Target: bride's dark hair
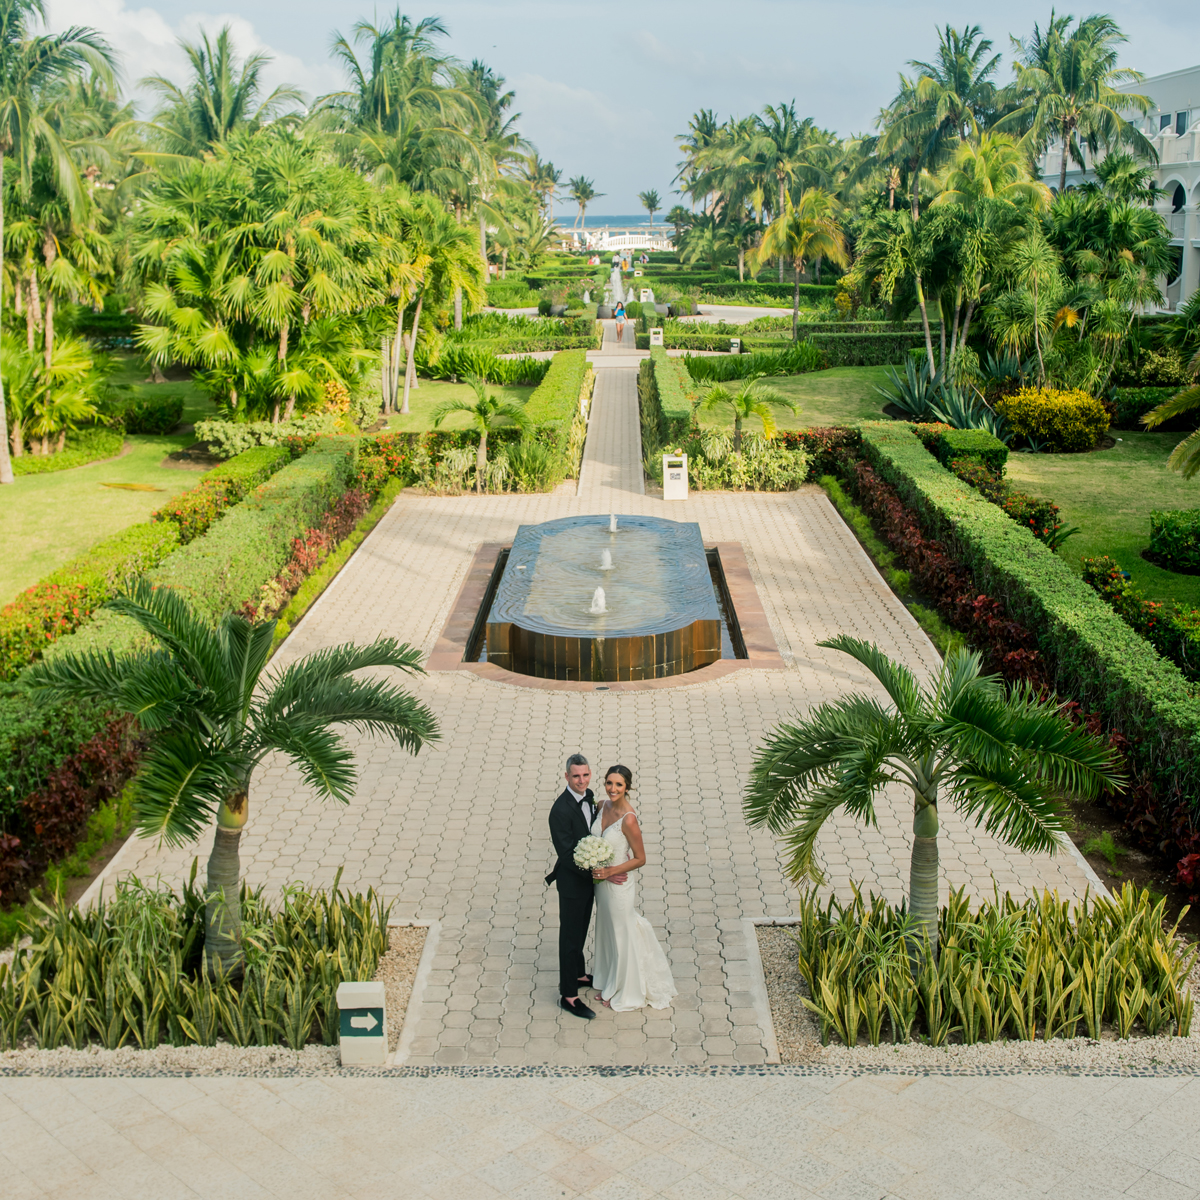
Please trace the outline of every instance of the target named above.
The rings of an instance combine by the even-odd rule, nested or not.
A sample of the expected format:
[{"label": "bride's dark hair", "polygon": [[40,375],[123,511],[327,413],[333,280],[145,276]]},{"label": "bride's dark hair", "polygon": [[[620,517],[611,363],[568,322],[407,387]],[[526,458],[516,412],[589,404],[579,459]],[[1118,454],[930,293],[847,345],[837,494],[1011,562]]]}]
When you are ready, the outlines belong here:
[{"label": "bride's dark hair", "polygon": [[618,764],[607,769],[604,776],[606,780],[611,774],[616,773],[622,776],[626,784],[627,793],[632,791],[632,773],[627,767]]}]

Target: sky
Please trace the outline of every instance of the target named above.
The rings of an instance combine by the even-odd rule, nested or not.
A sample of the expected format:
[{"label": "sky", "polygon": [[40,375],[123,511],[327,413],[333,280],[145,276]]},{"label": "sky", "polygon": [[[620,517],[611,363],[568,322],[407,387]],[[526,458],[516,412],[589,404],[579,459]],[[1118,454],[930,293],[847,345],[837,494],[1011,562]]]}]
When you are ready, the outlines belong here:
[{"label": "sky", "polygon": [[[896,93],[897,75],[911,59],[933,58],[938,25],[978,23],[1004,57],[998,78],[1010,78],[1009,35],[1025,36],[1049,16],[1050,4],[1010,0],[1006,4],[825,2],[806,0],[664,0],[625,2],[432,0],[428,6],[403,8],[411,17],[440,16],[449,32],[444,49],[464,61],[482,57],[515,89],[521,131],[564,177],[584,174],[602,195],[588,213],[630,214],[639,211],[638,192],[654,188],[670,208],[679,154],[676,139],[697,109],[713,108],[721,118],[760,111],[765,104],[795,100],[800,113],[843,135],[872,131],[875,115]],[[393,7],[346,3],[334,6],[314,0],[245,0],[237,7],[197,7],[196,0],[46,0],[52,29],[81,24],[99,28],[121,54],[127,87],[151,73],[182,81],[187,72],[176,40],[231,24],[241,52],[264,50],[275,57],[265,74],[269,86],[290,82],[311,97],[339,89],[345,80],[327,52],[335,30],[349,35],[359,17],[382,23]],[[1103,6],[1129,36],[1121,62],[1152,76],[1200,64],[1200,5],[1186,0],[1146,3],[1111,1]],[[556,207],[556,215],[570,219],[576,208],[569,201]],[[1058,10],[1086,15],[1094,9],[1060,4]]]}]

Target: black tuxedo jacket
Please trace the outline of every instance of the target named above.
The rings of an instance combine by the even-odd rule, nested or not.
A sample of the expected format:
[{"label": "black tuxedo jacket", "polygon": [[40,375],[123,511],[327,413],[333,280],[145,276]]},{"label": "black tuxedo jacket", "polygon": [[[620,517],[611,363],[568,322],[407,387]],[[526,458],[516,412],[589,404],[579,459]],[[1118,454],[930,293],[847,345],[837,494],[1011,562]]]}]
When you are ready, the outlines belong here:
[{"label": "black tuxedo jacket", "polygon": [[[552,807],[549,818],[550,835],[558,856],[554,869],[546,878],[546,884],[556,883],[560,893],[589,893],[593,891],[594,881],[591,873],[576,866],[573,858],[574,850],[579,840],[588,835],[590,830],[577,802],[568,789],[564,789]],[[589,788],[585,796],[594,803],[593,793]]]}]

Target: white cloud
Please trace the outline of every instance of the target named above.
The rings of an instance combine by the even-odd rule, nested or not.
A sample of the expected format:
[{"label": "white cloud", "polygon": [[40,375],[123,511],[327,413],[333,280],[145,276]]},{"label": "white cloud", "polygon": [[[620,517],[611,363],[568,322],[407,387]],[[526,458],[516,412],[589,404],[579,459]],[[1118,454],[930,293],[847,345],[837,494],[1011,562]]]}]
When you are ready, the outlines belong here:
[{"label": "white cloud", "polygon": [[260,51],[272,56],[262,75],[266,94],[280,84],[292,84],[310,97],[341,88],[344,81],[337,67],[326,58],[311,64],[296,56],[279,52],[261,37],[253,24],[236,13],[193,12],[171,25],[154,7],[132,8],[122,0],[52,0],[47,4],[50,29],[60,30],[72,25],[88,25],[103,33],[120,56],[123,83],[144,110],[152,101],[136,83],[147,75],[161,75],[179,84],[188,77],[188,62],[178,43],[179,39],[195,40],[202,31],[212,37],[226,24],[230,25],[238,54],[243,57]]}]

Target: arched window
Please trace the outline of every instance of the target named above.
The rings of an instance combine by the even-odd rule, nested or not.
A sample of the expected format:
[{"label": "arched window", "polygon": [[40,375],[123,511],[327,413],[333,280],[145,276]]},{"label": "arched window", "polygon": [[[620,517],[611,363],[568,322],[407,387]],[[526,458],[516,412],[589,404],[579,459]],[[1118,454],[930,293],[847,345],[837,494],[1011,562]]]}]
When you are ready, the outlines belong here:
[{"label": "arched window", "polygon": [[1172,212],[1177,213],[1182,211],[1186,202],[1186,194],[1182,184],[1176,184],[1173,194],[1172,201]]}]

